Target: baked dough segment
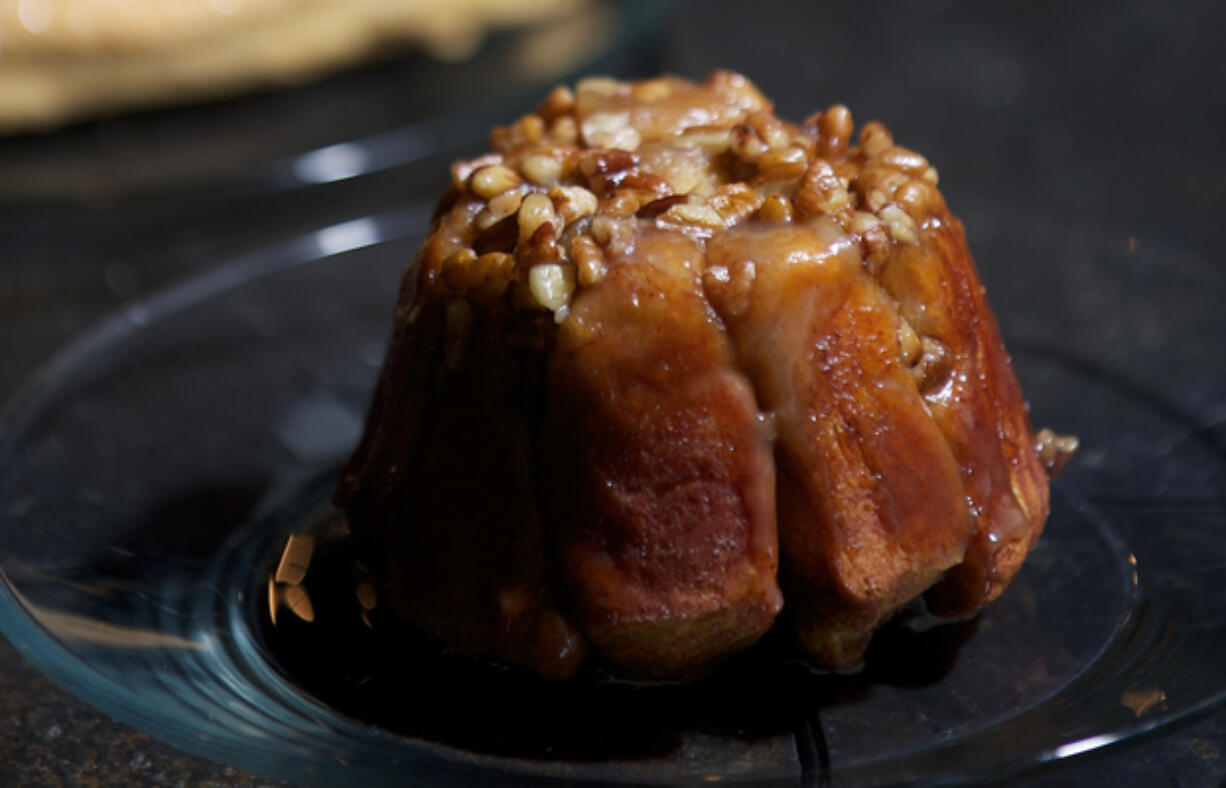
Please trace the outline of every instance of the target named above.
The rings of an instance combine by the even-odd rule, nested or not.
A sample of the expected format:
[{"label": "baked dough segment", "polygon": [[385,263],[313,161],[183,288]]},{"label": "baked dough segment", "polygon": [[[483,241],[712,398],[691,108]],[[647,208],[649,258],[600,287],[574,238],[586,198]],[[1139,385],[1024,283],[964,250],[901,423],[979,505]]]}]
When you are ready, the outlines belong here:
[{"label": "baked dough segment", "polygon": [[890,300],[864,268],[858,244],[826,217],[807,225],[762,226],[742,225],[710,241],[709,265],[729,270],[734,281],[746,267],[754,268],[746,309],[722,309],[741,361],[753,380],[762,406],[773,411],[777,432],[779,526],[788,617],[799,646],[824,667],[847,669],[859,663],[873,632],[901,606],[924,591],[963,556],[969,533],[969,521],[957,464],[900,359],[897,316]]},{"label": "baked dough segment", "polygon": [[783,601],[776,583],[775,477],[769,438],[747,381],[734,366],[729,343],[702,296],[698,281],[703,249],[683,234],[646,230],[635,238],[632,252],[611,261],[608,276],[575,299],[550,361],[548,408],[542,452],[549,457],[541,484],[553,503],[553,540],[560,553],[563,581],[576,621],[605,660],[623,674],[651,678],[684,678],[703,674],[727,656],[752,644],[772,625]]},{"label": "baked dough segment", "polygon": [[881,282],[898,301],[900,311],[918,333],[934,342],[932,351],[941,357],[933,361],[921,384],[933,421],[941,429],[961,467],[964,485],[975,525],[965,558],[924,596],[931,611],[939,616],[964,617],[974,615],[1006,588],[1041,533],[1049,508],[1048,476],[1038,455],[1026,404],[966,244],[962,225],[948,213],[920,229],[920,245],[901,250],[881,271]]},{"label": "baked dough segment", "polygon": [[[506,307],[473,312],[429,288],[429,266],[422,266],[422,298],[405,297],[413,309],[400,315],[389,352],[399,363],[387,365],[377,387],[367,422],[383,426],[368,430],[344,474],[338,494],[356,538],[387,577],[389,600],[397,613],[464,653],[491,657],[548,678],[565,679],[581,666],[588,649],[584,638],[563,613],[557,599],[542,520],[535,494],[535,439],[544,371],[539,356],[517,350],[515,321]],[[455,332],[464,333],[463,363],[456,363]]]}]

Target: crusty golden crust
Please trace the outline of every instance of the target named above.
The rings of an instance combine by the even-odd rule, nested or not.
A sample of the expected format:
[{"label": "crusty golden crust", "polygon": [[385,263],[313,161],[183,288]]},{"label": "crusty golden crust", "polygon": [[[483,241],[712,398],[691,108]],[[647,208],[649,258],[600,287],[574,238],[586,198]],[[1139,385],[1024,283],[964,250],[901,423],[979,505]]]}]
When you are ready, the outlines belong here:
[{"label": "crusty golden crust", "polygon": [[1021,395],[958,224],[936,188],[937,173],[921,155],[897,146],[884,125],[867,123],[854,146],[849,111],[837,105],[797,126],[775,118],[766,99],[743,77],[719,72],[700,85],[669,77],[632,84],[599,78],[554,91],[535,113],[493,133],[493,153],[453,167],[453,183],[401,298],[396,334],[362,442],[337,493],[357,533],[387,554],[393,592],[404,615],[467,651],[488,654],[552,677],[570,673],[588,647],[621,673],[664,678],[696,676],[757,639],[774,621],[782,602],[800,648],[825,667],[854,667],[876,628],[908,600],[925,592],[935,611],[971,615],[1003,590],[1039,534],[1047,512],[1047,482]]}]

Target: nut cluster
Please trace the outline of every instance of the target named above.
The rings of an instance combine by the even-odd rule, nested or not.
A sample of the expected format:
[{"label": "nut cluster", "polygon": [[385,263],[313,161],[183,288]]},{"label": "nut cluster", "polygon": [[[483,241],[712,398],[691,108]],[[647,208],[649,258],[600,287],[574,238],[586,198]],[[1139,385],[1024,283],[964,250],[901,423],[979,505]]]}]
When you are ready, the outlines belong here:
[{"label": "nut cluster", "polygon": [[918,243],[922,229],[946,215],[934,168],[920,154],[895,144],[889,129],[876,121],[864,125],[853,145],[853,121],[847,108],[838,104],[795,125],[775,117],[763,96],[743,77],[721,71],[700,86],[671,77],[629,84],[602,77],[582,80],[574,90],[556,87],[536,111],[492,132],[492,153],[453,165],[448,208],[452,229],[441,259],[424,261],[446,294],[488,305],[508,295],[516,308],[550,310],[558,322],[565,320],[574,291],[600,282],[612,262],[632,252],[637,234],[647,226],[679,232],[702,242],[742,222],[803,222],[827,216],[861,244],[865,265],[875,274],[894,246]]}]

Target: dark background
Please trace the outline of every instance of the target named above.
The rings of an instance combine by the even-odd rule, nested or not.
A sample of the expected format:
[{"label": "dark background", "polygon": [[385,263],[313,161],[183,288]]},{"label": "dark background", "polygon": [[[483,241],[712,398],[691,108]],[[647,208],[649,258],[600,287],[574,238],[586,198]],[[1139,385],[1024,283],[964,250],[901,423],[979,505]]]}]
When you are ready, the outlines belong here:
[{"label": "dark background", "polygon": [[[1110,2],[961,2],[934,0],[871,4],[754,2],[680,2],[661,18],[658,30],[609,62],[622,75],[644,74],[663,69],[698,78],[717,66],[744,72],[775,100],[780,114],[797,119],[834,102],[847,103],[858,121],[885,119],[901,144],[922,151],[939,169],[945,198],[966,223],[972,246],[991,240],[1003,216],[1048,227],[1091,228],[1135,243],[1167,246],[1208,266],[1226,269],[1220,240],[1226,199],[1226,6],[1216,3]],[[0,163],[22,161],[21,175],[0,176],[0,401],[61,344],[122,303],[249,249],[320,225],[429,198],[444,180],[451,151],[351,181],[292,190],[240,155],[244,144],[264,158],[288,112],[305,110],[361,118],[360,105],[395,101],[402,81],[421,71],[420,62],[411,58],[357,71],[315,86],[206,107],[89,123],[52,135],[0,141]],[[0,785],[259,785],[267,782],[187,756],[104,716],[62,692],[0,639]],[[1225,712],[1125,750],[1075,761],[1035,778],[1038,782],[1144,785],[1226,785],[1226,716]],[[243,164],[170,184],[120,184],[102,175],[81,187],[54,154],[123,158],[161,138],[173,139],[149,156],[179,157],[173,138],[190,139],[206,116],[243,124],[234,160]],[[1202,362],[1210,398],[1188,405],[1211,418],[1221,412],[1226,341],[1205,343],[1216,349]],[[357,121],[321,121],[322,142],[340,141],[394,119],[385,113]],[[458,80],[443,69],[433,78]]]}]

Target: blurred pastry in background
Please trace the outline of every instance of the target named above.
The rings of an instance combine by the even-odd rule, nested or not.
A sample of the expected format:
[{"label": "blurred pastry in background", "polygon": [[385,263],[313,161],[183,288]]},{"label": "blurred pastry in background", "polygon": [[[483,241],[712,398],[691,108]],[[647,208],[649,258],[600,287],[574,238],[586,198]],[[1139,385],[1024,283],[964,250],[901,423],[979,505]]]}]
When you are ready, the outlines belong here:
[{"label": "blurred pastry in background", "polygon": [[513,4],[490,0],[387,0],[0,0],[0,134],[39,129],[114,111],[220,97],[255,88],[298,83],[401,47],[418,46],[437,58],[459,60],[471,55],[487,32],[576,15],[587,5],[587,0],[519,0]]}]

